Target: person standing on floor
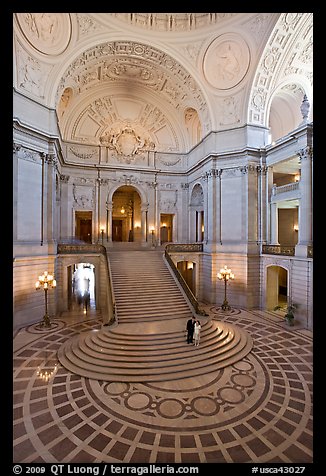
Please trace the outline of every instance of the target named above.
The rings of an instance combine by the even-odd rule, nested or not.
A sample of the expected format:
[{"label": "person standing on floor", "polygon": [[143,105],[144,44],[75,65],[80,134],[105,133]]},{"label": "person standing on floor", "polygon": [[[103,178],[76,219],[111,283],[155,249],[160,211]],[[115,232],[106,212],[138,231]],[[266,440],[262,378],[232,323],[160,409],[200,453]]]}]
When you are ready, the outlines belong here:
[{"label": "person standing on floor", "polygon": [[200,338],[201,329],[201,325],[199,320],[196,320],[194,326],[194,344],[195,346],[199,346]]},{"label": "person standing on floor", "polygon": [[187,321],[187,325],[186,329],[187,333],[187,342],[188,344],[193,342],[193,337],[195,321],[195,317],[193,317]]}]

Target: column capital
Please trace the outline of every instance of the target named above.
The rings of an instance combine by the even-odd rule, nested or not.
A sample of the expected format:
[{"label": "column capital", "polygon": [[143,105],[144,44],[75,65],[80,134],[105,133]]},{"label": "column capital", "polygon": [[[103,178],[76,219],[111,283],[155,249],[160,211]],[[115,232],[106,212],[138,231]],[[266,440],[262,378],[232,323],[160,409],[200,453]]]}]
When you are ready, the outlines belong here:
[{"label": "column capital", "polygon": [[312,160],[313,154],[313,150],[312,146],[307,146],[303,148],[296,152],[300,159],[300,161],[307,160]]}]

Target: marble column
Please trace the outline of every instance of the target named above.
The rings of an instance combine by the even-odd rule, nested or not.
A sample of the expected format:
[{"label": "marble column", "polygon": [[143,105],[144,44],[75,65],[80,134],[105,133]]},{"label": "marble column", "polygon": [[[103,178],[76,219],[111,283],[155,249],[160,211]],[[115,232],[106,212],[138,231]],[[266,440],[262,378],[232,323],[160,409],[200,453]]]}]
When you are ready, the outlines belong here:
[{"label": "marble column", "polygon": [[56,197],[55,188],[55,175],[56,159],[54,154],[45,154],[43,157],[44,165],[44,179],[43,212],[43,239],[44,243],[52,243],[54,240],[54,231],[55,209],[55,201]]},{"label": "marble column", "polygon": [[271,221],[270,219],[271,225],[271,245],[279,245],[278,238],[278,210],[277,203],[273,201],[270,205],[270,215]]},{"label": "marble column", "polygon": [[202,215],[201,210],[197,210],[196,215],[197,213],[197,242],[202,242],[202,226],[203,224],[202,219]]},{"label": "marble column", "polygon": [[146,244],[146,225],[147,227],[146,219],[146,215],[148,208],[148,206],[141,208],[141,241],[142,245]]},{"label": "marble column", "polygon": [[108,243],[112,243],[112,219],[113,203],[111,202],[107,202],[107,239]]},{"label": "marble column", "polygon": [[312,167],[313,156],[311,147],[306,147],[298,152],[301,164],[301,176],[299,184],[299,188],[300,192],[298,226],[299,226],[298,237],[298,244],[296,245],[295,254],[297,256],[307,257],[308,251],[308,247],[312,245]]},{"label": "marble column", "polygon": [[71,207],[69,207],[69,180],[70,176],[61,174],[59,178],[60,178],[60,189],[61,187],[60,196],[60,222],[59,226],[60,232],[59,238],[65,238],[70,237],[71,234],[69,230],[71,229],[71,211],[69,215],[69,210],[71,210]]},{"label": "marble column", "polygon": [[218,217],[220,206],[220,198],[219,191],[217,185],[217,181],[220,185],[219,181],[220,171],[215,169],[211,169],[205,176],[207,191],[207,196],[206,205],[204,208],[206,212],[207,218],[206,222],[207,226],[205,230],[206,237],[205,241],[211,251],[215,250],[218,239],[220,232],[220,225],[218,221]]}]

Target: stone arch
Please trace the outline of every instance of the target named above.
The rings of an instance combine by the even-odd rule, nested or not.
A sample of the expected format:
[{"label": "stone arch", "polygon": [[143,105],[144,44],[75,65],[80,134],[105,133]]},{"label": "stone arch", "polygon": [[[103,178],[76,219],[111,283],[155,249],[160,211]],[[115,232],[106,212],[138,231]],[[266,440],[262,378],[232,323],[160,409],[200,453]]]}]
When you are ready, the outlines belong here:
[{"label": "stone arch", "polygon": [[279,85],[278,87],[271,95],[267,105],[267,120],[270,132],[270,140],[274,141],[286,135],[295,129],[301,124],[308,119],[310,111],[309,101],[306,101],[308,112],[308,117],[304,120],[303,113],[303,101],[305,96],[305,92],[303,88],[300,84],[294,82],[290,83],[286,81]]},{"label": "stone arch", "polygon": [[111,229],[111,241],[134,242],[141,242],[146,239],[148,228],[147,218],[148,204],[145,194],[140,192],[139,188],[130,183],[113,188],[115,189],[110,192],[110,200],[108,208],[110,211],[110,217],[108,220],[109,229]]},{"label": "stone arch", "polygon": [[[303,88],[312,104],[312,72],[313,68],[312,59],[313,32],[312,25],[312,13],[282,13],[261,56],[260,64],[258,64],[255,76],[253,79],[252,86],[248,99],[248,123],[257,124],[268,127],[269,118],[268,111],[272,96],[279,88],[285,82],[289,84],[293,81],[292,71],[295,71],[296,83],[301,82],[305,85]],[[282,46],[279,42],[280,37],[282,37]]]},{"label": "stone arch", "polygon": [[202,185],[200,183],[196,183],[193,188],[191,192],[190,199],[190,240],[194,242],[204,242],[204,219],[204,193]]}]

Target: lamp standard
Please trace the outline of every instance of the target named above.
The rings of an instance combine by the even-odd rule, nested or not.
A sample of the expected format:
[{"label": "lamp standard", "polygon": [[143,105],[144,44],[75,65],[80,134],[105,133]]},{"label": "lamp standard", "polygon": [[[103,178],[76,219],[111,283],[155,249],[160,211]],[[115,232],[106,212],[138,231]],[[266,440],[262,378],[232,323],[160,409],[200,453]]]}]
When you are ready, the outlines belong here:
[{"label": "lamp standard", "polygon": [[104,228],[102,227],[100,231],[101,231],[101,243],[103,246],[104,234]]},{"label": "lamp standard", "polygon": [[231,271],[231,269],[228,269],[226,265],[223,267],[225,268],[221,268],[219,274],[218,272],[217,276],[220,281],[224,280],[224,286],[225,284],[224,293],[224,300],[222,306],[222,310],[230,310],[231,308],[227,300],[226,295],[226,289],[227,283],[230,279],[234,279],[234,275]]},{"label": "lamp standard", "polygon": [[46,271],[45,271],[43,275],[39,276],[38,280],[35,284],[35,286],[36,290],[43,289],[45,294],[45,313],[43,317],[43,320],[42,325],[45,327],[50,327],[51,323],[50,322],[50,318],[48,314],[48,304],[47,297],[48,289],[51,288],[55,288],[56,286],[56,281],[53,276]]}]

